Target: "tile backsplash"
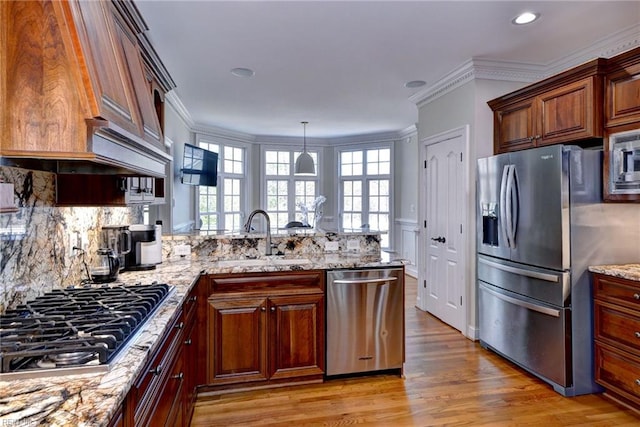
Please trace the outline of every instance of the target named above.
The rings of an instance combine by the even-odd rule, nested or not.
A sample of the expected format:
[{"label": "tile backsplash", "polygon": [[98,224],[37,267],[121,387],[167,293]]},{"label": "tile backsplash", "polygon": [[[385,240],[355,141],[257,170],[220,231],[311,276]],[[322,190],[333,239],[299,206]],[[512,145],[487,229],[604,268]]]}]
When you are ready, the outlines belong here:
[{"label": "tile backsplash", "polygon": [[102,225],[142,223],[142,206],[109,208],[95,207],[55,207],[55,174],[47,172],[0,166],[0,182],[13,184],[13,198],[16,210],[4,209],[0,216],[0,313],[50,290],[78,284],[86,277],[82,255],[69,256],[69,234],[78,232],[87,243],[87,253],[83,258],[90,265],[92,255],[97,248]]}]

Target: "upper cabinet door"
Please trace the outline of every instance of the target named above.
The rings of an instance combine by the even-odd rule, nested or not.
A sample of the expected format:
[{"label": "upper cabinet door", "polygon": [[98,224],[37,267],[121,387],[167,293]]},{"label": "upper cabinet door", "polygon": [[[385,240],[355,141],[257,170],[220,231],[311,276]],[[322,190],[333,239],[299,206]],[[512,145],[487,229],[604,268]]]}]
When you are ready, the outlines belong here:
[{"label": "upper cabinet door", "polygon": [[619,65],[614,61],[614,71],[606,75],[606,100],[605,119],[607,127],[640,123],[640,49],[634,49],[627,64]]},{"label": "upper cabinet door", "polygon": [[534,138],[535,133],[534,110],[534,100],[531,98],[513,104],[502,107],[494,111],[494,152],[498,153],[523,149],[530,148],[535,145]]},{"label": "upper cabinet door", "polygon": [[162,148],[163,140],[160,123],[151,96],[151,88],[145,77],[143,62],[138,46],[137,39],[112,2],[102,1],[78,1],[71,3],[77,32],[81,47],[80,51],[89,71],[91,82],[91,92],[96,100],[92,105],[95,117],[104,119],[124,130]]},{"label": "upper cabinet door", "polygon": [[108,120],[127,131],[136,135],[140,134],[140,121],[138,117],[137,106],[122,47],[114,28],[114,10],[109,2],[95,1],[77,1],[69,3],[72,8],[81,48],[81,54],[88,68],[91,83],[90,87],[95,101],[92,106],[94,116]]},{"label": "upper cabinet door", "polygon": [[143,62],[140,52],[137,45],[137,41],[134,35],[126,29],[124,22],[118,16],[114,15],[114,23],[115,35],[118,39],[123,51],[127,69],[128,69],[137,102],[142,129],[142,137],[147,141],[151,143],[162,145],[163,140],[159,120],[151,98],[151,85],[146,81]]},{"label": "upper cabinet door", "polygon": [[601,77],[592,76],[563,86],[540,95],[538,103],[538,124],[537,145],[547,145],[598,137],[602,137],[602,121],[601,117],[602,107],[602,81]]}]

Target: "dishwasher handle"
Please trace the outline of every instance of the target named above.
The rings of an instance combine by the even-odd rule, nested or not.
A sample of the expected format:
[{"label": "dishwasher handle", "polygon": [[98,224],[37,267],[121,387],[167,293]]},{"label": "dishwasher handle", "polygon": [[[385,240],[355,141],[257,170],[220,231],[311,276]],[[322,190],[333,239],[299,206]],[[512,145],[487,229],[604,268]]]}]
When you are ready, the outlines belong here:
[{"label": "dishwasher handle", "polygon": [[334,280],[333,283],[338,284],[363,284],[382,283],[399,280],[396,276],[391,276],[386,278],[366,279],[356,279],[346,280],[342,279]]}]

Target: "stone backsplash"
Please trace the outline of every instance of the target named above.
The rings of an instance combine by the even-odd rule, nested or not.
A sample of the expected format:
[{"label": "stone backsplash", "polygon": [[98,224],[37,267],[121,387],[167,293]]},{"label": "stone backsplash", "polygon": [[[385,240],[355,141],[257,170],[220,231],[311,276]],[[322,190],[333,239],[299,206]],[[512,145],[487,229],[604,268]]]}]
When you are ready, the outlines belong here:
[{"label": "stone backsplash", "polygon": [[[88,275],[84,264],[91,265],[93,255],[98,248],[101,228],[106,225],[134,224],[143,223],[143,206],[117,207],[55,207],[55,174],[12,167],[0,166],[0,182],[13,184],[13,197],[15,209],[3,209],[0,215],[0,313],[54,289],[79,285]],[[311,230],[272,235],[273,253],[286,256],[311,258],[329,253],[341,254],[380,255],[380,233],[371,232],[340,233]],[[185,235],[163,236],[163,261],[181,257],[176,252],[176,246],[188,245],[189,256],[217,259],[263,258],[265,251],[265,235],[258,233],[239,233],[223,235]],[[87,248],[85,254],[77,252],[71,255],[69,235],[77,233],[86,239]]]},{"label": "stone backsplash", "polygon": [[[1,166],[0,171],[0,182],[13,184],[13,195],[15,210],[0,213],[0,314],[8,309],[53,289],[79,284],[86,276],[83,259],[90,264],[92,255],[97,248],[102,225],[137,223],[142,222],[142,207],[130,207],[105,208],[97,207],[55,207],[55,174],[46,172]],[[69,234],[77,232],[87,240],[87,254],[83,257],[79,252],[76,256],[70,257]]]}]

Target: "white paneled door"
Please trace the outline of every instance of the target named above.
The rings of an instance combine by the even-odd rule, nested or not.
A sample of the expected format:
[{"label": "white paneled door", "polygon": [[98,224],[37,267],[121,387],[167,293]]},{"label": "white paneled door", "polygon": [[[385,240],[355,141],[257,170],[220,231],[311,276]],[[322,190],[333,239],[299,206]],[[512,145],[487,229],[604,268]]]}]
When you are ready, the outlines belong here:
[{"label": "white paneled door", "polygon": [[431,313],[453,327],[462,331],[464,327],[465,317],[463,307],[464,281],[464,248],[463,229],[465,218],[465,182],[466,176],[463,160],[465,143],[463,134],[458,134],[447,139],[426,146],[426,154],[423,187],[425,193],[425,208],[426,220],[424,237],[421,241],[424,246],[421,252],[423,254],[424,278],[421,284],[422,289],[421,308]]}]

